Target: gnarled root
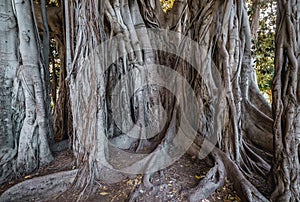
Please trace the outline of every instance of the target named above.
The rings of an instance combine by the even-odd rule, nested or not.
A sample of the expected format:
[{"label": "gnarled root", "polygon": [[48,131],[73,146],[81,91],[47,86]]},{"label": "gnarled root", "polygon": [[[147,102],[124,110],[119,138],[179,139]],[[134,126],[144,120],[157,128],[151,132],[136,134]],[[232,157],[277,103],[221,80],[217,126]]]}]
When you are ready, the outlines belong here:
[{"label": "gnarled root", "polygon": [[45,199],[50,198],[57,197],[65,191],[67,190],[74,180],[78,170],[70,170],[48,175],[27,180],[16,185],[5,191],[0,197],[0,201],[31,201],[33,200],[42,201]]},{"label": "gnarled root", "polygon": [[[211,155],[216,164],[210,169],[205,178],[201,180],[199,184],[194,188],[184,191],[183,195],[188,195],[186,196],[190,199],[188,200],[192,202],[200,201],[200,200],[208,198],[215,190],[223,186],[223,185],[225,181],[226,173],[225,167],[221,159],[218,155],[213,154]],[[191,148],[189,149],[189,153],[194,155],[197,154],[198,156],[199,148],[197,145],[193,144]]]},{"label": "gnarled root", "polygon": [[255,202],[260,201],[270,201],[258,191],[255,186],[251,184],[239,168],[237,164],[233,161],[223,152],[216,147],[208,141],[203,141],[204,137],[198,137],[191,147],[188,152],[193,155],[195,155],[201,158],[201,154],[198,152],[202,150],[200,149],[199,144],[203,148],[213,148],[211,154],[215,160],[215,166],[210,170],[205,179],[201,181],[199,185],[191,191],[191,193],[189,197],[191,201],[198,201],[204,198],[207,198],[211,194],[218,188],[222,186],[222,179],[224,183],[224,181],[226,174],[233,183],[235,189],[242,200],[243,201]]}]

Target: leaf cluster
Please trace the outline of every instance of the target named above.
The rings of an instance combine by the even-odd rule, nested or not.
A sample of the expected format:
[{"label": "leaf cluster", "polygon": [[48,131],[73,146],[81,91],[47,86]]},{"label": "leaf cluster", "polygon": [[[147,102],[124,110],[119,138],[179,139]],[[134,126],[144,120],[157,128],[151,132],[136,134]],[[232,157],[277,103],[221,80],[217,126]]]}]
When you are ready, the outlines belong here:
[{"label": "leaf cluster", "polygon": [[[252,53],[253,59],[254,57],[255,68],[257,76],[258,85],[261,91],[270,102],[272,95],[271,97],[272,82],[274,74],[274,68],[275,46],[275,37],[276,15],[276,2],[272,1],[260,1],[259,4],[260,14],[259,23],[259,27],[257,31],[257,38],[253,40]],[[252,2],[248,0],[248,13],[251,21],[256,8],[254,8]]]}]

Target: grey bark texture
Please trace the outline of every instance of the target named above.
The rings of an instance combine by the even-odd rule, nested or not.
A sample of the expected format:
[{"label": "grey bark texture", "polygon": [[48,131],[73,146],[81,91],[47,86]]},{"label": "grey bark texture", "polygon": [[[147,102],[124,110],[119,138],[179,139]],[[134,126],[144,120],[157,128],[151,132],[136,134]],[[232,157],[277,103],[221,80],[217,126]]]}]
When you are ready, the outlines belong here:
[{"label": "grey bark texture", "polygon": [[274,180],[276,187],[272,195],[272,199],[275,201],[300,201],[300,166],[299,162],[300,146],[299,148],[300,138],[299,134],[300,132],[299,124],[300,122],[299,109],[300,93],[299,89],[300,85],[299,72],[299,58],[298,54],[299,50],[299,31],[300,1],[277,1],[278,7],[278,12],[276,38],[275,71],[273,83],[273,101],[274,123],[274,164],[273,168]]},{"label": "grey bark texture", "polygon": [[261,10],[260,6],[261,2],[260,0],[252,0],[251,4],[252,2],[251,8],[253,9],[251,17],[251,25],[250,23],[251,31],[252,39],[256,40],[258,35],[257,30],[258,32],[259,26],[259,21]]},{"label": "grey bark texture", "polygon": [[[96,189],[98,183],[114,183],[128,176],[132,168],[145,172],[143,186],[151,188],[151,177],[154,167],[162,161],[167,161],[172,155],[158,155],[160,151],[167,152],[176,141],[184,144],[189,139],[191,143],[187,152],[201,159],[208,154],[215,164],[203,180],[194,188],[183,192],[190,201],[199,201],[207,197],[223,184],[226,177],[230,178],[243,201],[268,201],[268,194],[258,190],[255,182],[270,184],[267,180],[273,161],[273,170],[277,187],[271,199],[282,201],[299,201],[299,167],[298,102],[299,98],[298,85],[298,23],[299,6],[297,1],[278,1],[279,15],[277,34],[276,70],[274,79],[273,112],[258,90],[251,61],[251,29],[247,15],[245,1],[223,0],[184,1],[176,0],[174,8],[165,14],[159,5],[159,0],[144,1],[130,0],[83,0],[65,1],[66,55],[67,79],[70,83],[70,97],[73,120],[73,149],[78,169],[72,188],[81,188],[80,200]],[[23,74],[25,79],[19,81],[20,88],[26,108],[22,111],[25,127],[19,127],[21,140],[19,148],[25,148],[29,138],[30,126],[38,128],[38,137],[47,138],[47,130],[42,123],[46,123],[43,98],[40,93],[43,85],[36,87],[42,77],[37,72],[39,61],[24,53],[24,46],[19,47],[22,58],[21,69],[18,61],[15,68]],[[19,25],[20,45],[28,46],[32,39],[31,32],[22,32],[25,25]],[[180,81],[162,68],[150,68],[150,64],[163,64],[185,79]],[[196,109],[192,104],[190,94],[183,90],[186,85],[191,86],[198,104]],[[41,144],[39,148],[44,159],[50,159],[46,144]],[[185,141],[175,138],[181,125],[189,126],[183,130]],[[7,141],[4,146],[14,145],[14,136],[0,136]],[[17,156],[17,165],[27,164],[26,158]],[[145,160],[131,161],[130,156],[141,155]],[[16,19],[20,18],[21,7],[16,3]],[[177,31],[172,39],[168,38],[167,31]],[[142,85],[155,79],[159,85]],[[192,42],[197,44],[198,50],[188,48]],[[161,86],[169,82],[173,88],[166,89]],[[71,177],[65,180],[68,184],[75,173],[69,173]],[[129,200],[134,201],[137,194],[133,194]],[[34,78],[27,76],[29,68]],[[33,122],[33,117],[39,117],[38,122]],[[122,170],[121,165],[126,165],[128,169]],[[197,71],[191,66],[196,63]],[[189,117],[196,111],[196,117]],[[157,136],[149,136],[154,131]],[[190,135],[195,130],[196,136]],[[15,102],[17,106],[23,102]],[[125,153],[131,154],[125,157]]]},{"label": "grey bark texture", "polygon": [[[180,109],[188,108],[188,98],[183,92],[182,96],[187,101],[185,106],[178,106],[172,96],[160,88],[155,89],[161,94],[152,94],[154,102],[169,106],[166,110],[168,117],[158,145],[147,138],[139,141],[132,138],[125,137],[121,130],[115,124],[111,116],[112,110],[110,101],[117,78],[129,72],[130,69],[153,62],[160,62],[171,67],[182,74],[192,86],[200,106],[200,113],[198,135],[206,138],[217,139],[217,146],[221,149],[213,155],[217,165],[209,172],[209,176],[196,188],[187,192],[191,201],[197,201],[206,197],[217,188],[222,185],[226,176],[230,176],[234,182],[236,174],[243,183],[239,192],[243,199],[250,201],[264,201],[268,200],[247,180],[261,176],[265,179],[270,169],[270,155],[273,151],[272,138],[272,122],[270,105],[262,97],[254,80],[254,72],[251,66],[251,31],[245,3],[241,1],[222,1],[210,0],[198,2],[190,1],[176,1],[173,10],[167,13],[161,12],[161,8],[157,1],[150,2],[124,1],[115,0],[102,2],[94,1],[76,2],[75,12],[73,17],[75,24],[75,34],[73,39],[76,43],[73,52],[73,65],[69,68],[74,132],[73,146],[77,162],[81,167],[77,181],[78,185],[93,183],[93,180],[102,179],[105,174],[103,163],[110,164],[105,143],[107,139],[111,140],[117,147],[137,152],[143,151],[148,148],[147,152],[153,153],[159,149],[159,145],[167,144],[177,129],[178,120],[176,118]],[[196,51],[185,49],[182,54],[183,58],[191,56],[200,68],[199,72],[194,72],[192,67],[175,57],[171,57],[166,53],[141,52],[139,47],[150,47],[159,42],[148,41],[152,34],[145,29],[134,30],[134,26],[153,28],[165,28],[183,33],[198,43],[201,50],[201,55],[193,55]],[[118,105],[123,105],[125,110],[119,112],[120,119],[125,120],[130,116],[134,117],[135,121],[143,125],[151,123],[147,98],[155,91],[148,87],[131,97],[130,88],[140,83],[147,78],[135,77],[132,81],[124,84],[120,93],[124,93],[124,99]],[[100,59],[96,60],[90,57],[99,44],[105,40],[121,34],[115,49],[105,55],[116,59],[107,70],[107,64]],[[184,37],[177,37],[172,45],[180,51],[178,44],[184,44]],[[148,72],[162,81],[168,81],[161,72]],[[149,175],[145,175],[145,187],[151,186]],[[153,159],[148,162],[149,167],[154,166]],[[201,144],[195,143],[194,152],[196,147],[200,150]],[[157,117],[164,116],[158,111]],[[234,170],[227,165],[234,165]],[[99,52],[106,52],[104,48]],[[154,15],[155,10],[159,15]],[[237,181],[236,186],[241,186]],[[135,50],[134,54],[130,55]]]},{"label": "grey bark texture", "polygon": [[1,184],[18,175],[31,172],[35,169],[50,162],[53,158],[50,151],[48,143],[48,139],[52,136],[49,113],[46,103],[47,99],[45,79],[47,68],[44,67],[37,36],[37,29],[34,23],[32,12],[32,4],[28,1],[13,1],[7,0],[0,4],[1,14],[1,44],[0,48],[1,54],[1,87],[5,92],[1,96],[1,115],[0,113],[1,139],[0,145],[1,153],[0,164],[1,168],[0,173],[0,182]]}]

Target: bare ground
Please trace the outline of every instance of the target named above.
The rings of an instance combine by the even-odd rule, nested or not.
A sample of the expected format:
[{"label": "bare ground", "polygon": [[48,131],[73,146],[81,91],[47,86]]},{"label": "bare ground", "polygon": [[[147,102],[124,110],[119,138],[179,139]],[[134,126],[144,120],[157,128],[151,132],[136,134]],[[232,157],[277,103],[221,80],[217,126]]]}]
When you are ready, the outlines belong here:
[{"label": "bare ground", "polygon": [[[127,179],[115,184],[101,184],[94,195],[93,193],[86,201],[116,202],[127,201],[132,193],[136,193],[135,201],[147,202],[151,201],[155,202],[166,201],[188,201],[184,194],[183,190],[195,187],[200,180],[205,177],[206,172],[209,170],[210,166],[203,161],[201,161],[188,155],[184,155],[184,156],[173,164],[173,165],[161,172],[158,172],[153,176],[151,181],[154,187],[148,189],[141,185],[142,181],[142,175],[139,175],[131,179]],[[28,179],[53,173],[77,168],[74,164],[73,156],[71,151],[64,151],[59,153],[55,154],[55,160],[48,166],[20,179],[12,181],[0,187],[0,194],[12,186],[18,183]],[[241,201],[234,190],[231,181],[230,183],[227,179],[225,185],[214,193],[207,199],[201,202],[215,202],[219,201],[228,202],[237,202]],[[59,201],[64,202],[76,201],[79,193],[75,191],[68,191],[61,195],[45,199],[42,201]],[[31,201],[38,201],[32,198]]]}]

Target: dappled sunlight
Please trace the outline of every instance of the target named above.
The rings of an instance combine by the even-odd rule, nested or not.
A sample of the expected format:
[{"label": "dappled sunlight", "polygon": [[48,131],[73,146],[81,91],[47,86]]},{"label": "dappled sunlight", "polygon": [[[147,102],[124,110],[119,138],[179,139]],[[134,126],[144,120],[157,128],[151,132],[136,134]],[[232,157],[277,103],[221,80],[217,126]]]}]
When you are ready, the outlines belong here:
[{"label": "dappled sunlight", "polygon": [[165,11],[163,12],[168,12],[166,11],[171,10],[174,4],[175,0],[160,0],[161,5],[163,10]]}]

